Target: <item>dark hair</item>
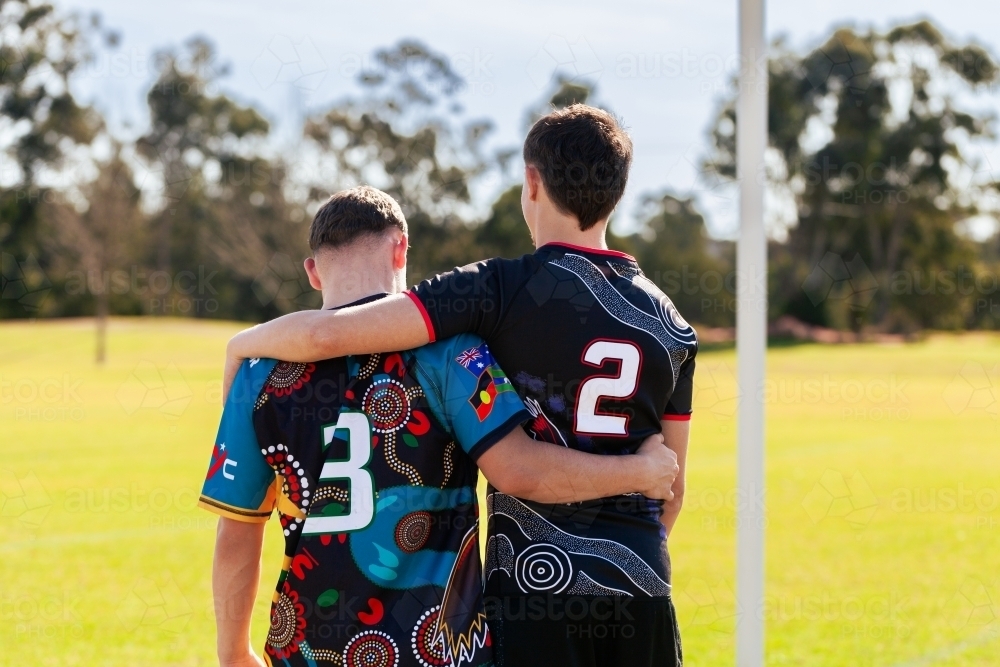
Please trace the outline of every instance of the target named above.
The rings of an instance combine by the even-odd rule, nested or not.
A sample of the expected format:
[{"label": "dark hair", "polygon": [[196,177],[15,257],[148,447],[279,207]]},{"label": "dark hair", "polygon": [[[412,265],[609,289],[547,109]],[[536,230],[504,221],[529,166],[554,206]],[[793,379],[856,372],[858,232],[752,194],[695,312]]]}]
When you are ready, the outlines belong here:
[{"label": "dark hair", "polygon": [[309,240],[310,247],[313,252],[324,246],[334,248],[349,244],[362,237],[378,235],[393,227],[407,234],[407,223],[398,204],[391,196],[380,190],[369,186],[360,186],[336,193],[319,208],[311,224]]},{"label": "dark hair", "polygon": [[581,230],[588,230],[599,221],[608,217],[620,200],[625,190],[632,157],[632,142],[615,117],[603,110],[583,104],[573,104],[542,117],[532,127],[524,143],[523,155],[525,164],[538,169],[547,194],[561,211],[577,217]]}]

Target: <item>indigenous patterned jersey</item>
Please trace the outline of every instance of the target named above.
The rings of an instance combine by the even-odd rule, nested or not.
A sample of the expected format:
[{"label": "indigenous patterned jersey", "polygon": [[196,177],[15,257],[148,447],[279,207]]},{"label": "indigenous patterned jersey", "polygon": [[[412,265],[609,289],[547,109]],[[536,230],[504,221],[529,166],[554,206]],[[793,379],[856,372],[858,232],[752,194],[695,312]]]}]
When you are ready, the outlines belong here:
[{"label": "indigenous patterned jersey", "polygon": [[206,509],[242,521],[264,521],[277,508],[286,539],[285,561],[273,601],[264,658],[272,665],[337,665],[344,667],[479,665],[491,663],[491,643],[484,614],[479,550],[475,459],[530,416],[480,338],[464,335],[408,352],[298,364],[259,359],[244,362],[228,398],[200,502]]},{"label": "indigenous patterned jersey", "polygon": [[[494,259],[473,264],[424,282],[408,293],[423,313],[432,340],[470,331],[485,338],[534,417],[527,427],[532,437],[588,452],[611,455],[634,452],[645,438],[661,430],[661,419],[689,420],[697,336],[666,296],[644,276],[633,258],[622,253],[550,244],[516,260]],[[663,503],[635,495],[557,506],[532,503],[491,490],[486,572],[489,592],[506,595],[528,593],[664,596],[669,595],[669,565],[660,518]]]}]

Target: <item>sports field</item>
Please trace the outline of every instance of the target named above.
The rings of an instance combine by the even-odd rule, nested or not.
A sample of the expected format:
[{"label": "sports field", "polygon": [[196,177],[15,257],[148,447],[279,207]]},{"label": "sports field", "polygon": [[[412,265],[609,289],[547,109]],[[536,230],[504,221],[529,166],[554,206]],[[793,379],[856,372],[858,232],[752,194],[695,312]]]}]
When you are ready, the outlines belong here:
[{"label": "sports field", "polygon": [[[801,666],[996,665],[1000,645],[1000,335],[937,336],[909,345],[792,346],[771,348],[768,370],[768,597],[763,609],[734,609],[735,508],[762,498],[735,498],[735,356],[731,350],[700,352],[687,505],[671,541],[675,593],[689,665],[731,665],[734,629],[742,615],[763,614],[767,621],[768,664]],[[0,323],[0,665],[214,665],[210,570],[215,518],[195,506],[220,414],[220,370],[225,341],[240,325],[164,319],[117,319],[110,324],[108,365],[94,366],[92,322]],[[265,573],[254,626],[254,644],[261,646],[267,624],[267,606],[280,559],[280,532],[272,525],[265,554]]]}]

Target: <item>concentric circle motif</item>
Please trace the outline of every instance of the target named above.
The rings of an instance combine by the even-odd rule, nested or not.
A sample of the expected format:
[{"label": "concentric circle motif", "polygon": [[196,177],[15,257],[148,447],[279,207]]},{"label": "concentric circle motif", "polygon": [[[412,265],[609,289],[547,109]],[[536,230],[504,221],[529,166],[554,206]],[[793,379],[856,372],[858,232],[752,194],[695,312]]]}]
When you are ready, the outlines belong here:
[{"label": "concentric circle motif", "polygon": [[679,311],[671,303],[671,307],[668,310],[668,312],[673,324],[680,329],[686,329],[690,327],[686,320],[682,317]]},{"label": "concentric circle motif", "polygon": [[315,364],[309,363],[295,363],[282,361],[277,363],[269,375],[265,388],[265,392],[274,394],[279,397],[289,396],[296,390],[309,381],[312,373],[315,369]]},{"label": "concentric circle motif", "polygon": [[396,643],[388,634],[375,630],[369,630],[354,636],[345,647],[343,653],[343,660],[345,667],[397,667],[399,660],[399,656]]},{"label": "concentric circle motif", "polygon": [[573,577],[573,566],[567,553],[558,547],[550,544],[533,544],[521,552],[518,556],[515,563],[515,572],[516,580],[522,592],[527,593],[533,591],[560,593],[569,585]]},{"label": "concentric circle motif", "polygon": [[285,388],[290,387],[302,376],[306,369],[306,363],[296,363],[281,361],[273,369],[268,381],[273,387],[280,388]]},{"label": "concentric circle motif", "polygon": [[282,593],[272,609],[270,626],[267,637],[267,643],[278,649],[283,649],[291,643],[295,635],[297,627],[297,621],[293,602],[286,594]]},{"label": "concentric circle motif", "polygon": [[450,664],[446,658],[443,637],[439,635],[435,637],[440,611],[440,606],[436,606],[424,612],[414,627],[411,636],[411,646],[418,663],[424,667],[440,667]]},{"label": "concentric circle motif", "polygon": [[373,383],[366,391],[362,401],[363,410],[371,419],[374,431],[380,433],[387,433],[395,431],[401,427],[410,419],[410,401],[402,384],[390,378],[382,378]]},{"label": "concentric circle motif", "polygon": [[395,528],[395,540],[398,547],[406,553],[413,553],[424,547],[428,541],[432,524],[432,516],[429,512],[420,511],[408,514],[401,518]]}]

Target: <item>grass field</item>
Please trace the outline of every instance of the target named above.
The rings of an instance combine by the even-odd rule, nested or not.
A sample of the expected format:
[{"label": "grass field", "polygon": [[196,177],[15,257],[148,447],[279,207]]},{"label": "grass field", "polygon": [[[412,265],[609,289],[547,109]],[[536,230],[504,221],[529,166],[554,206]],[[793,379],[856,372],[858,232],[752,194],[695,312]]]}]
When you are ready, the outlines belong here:
[{"label": "grass field", "polygon": [[[768,665],[853,666],[995,665],[1000,647],[1000,336],[937,336],[907,346],[772,347],[768,367],[768,521],[767,600],[763,609],[734,609],[735,510],[739,503],[761,501],[735,497],[735,356],[731,350],[700,353],[686,509],[671,539],[675,593],[689,665],[732,665],[734,625],[748,613],[766,616]],[[92,363],[93,335],[91,322],[3,323],[0,333],[0,665],[211,665],[215,655],[209,572],[216,519],[194,506],[220,415],[219,374],[225,342],[239,325],[160,319],[118,319],[110,327],[109,362],[101,368]],[[272,525],[265,553],[265,572],[254,625],[254,644],[260,648],[267,624],[267,604],[280,561],[280,532]]]}]

